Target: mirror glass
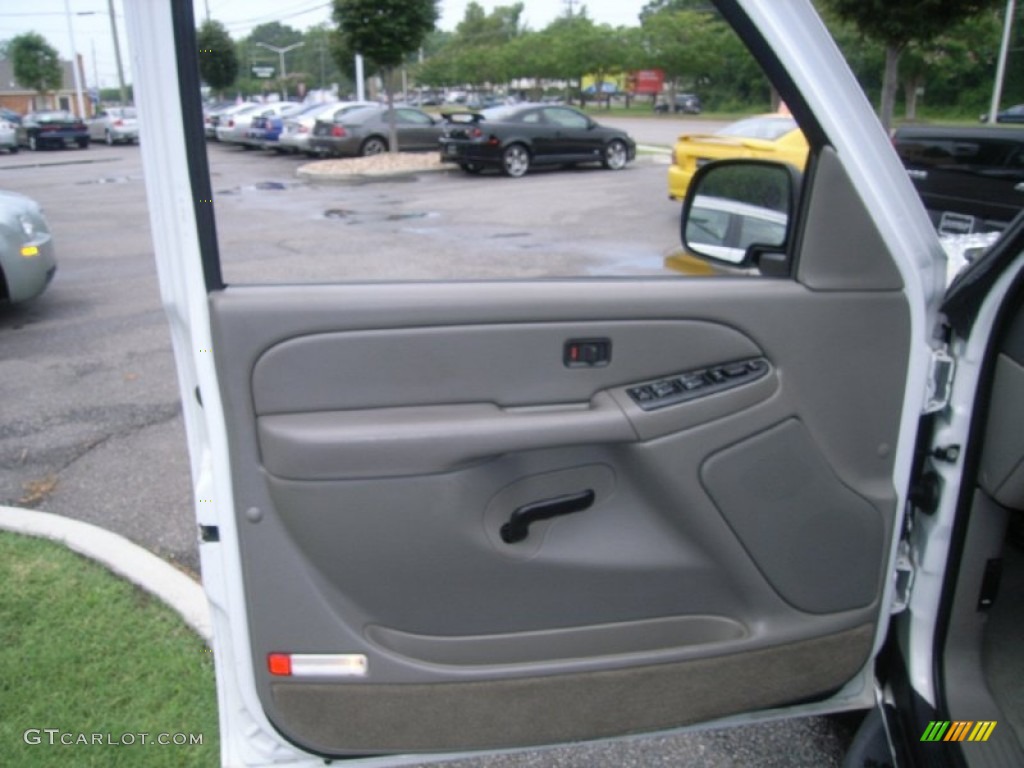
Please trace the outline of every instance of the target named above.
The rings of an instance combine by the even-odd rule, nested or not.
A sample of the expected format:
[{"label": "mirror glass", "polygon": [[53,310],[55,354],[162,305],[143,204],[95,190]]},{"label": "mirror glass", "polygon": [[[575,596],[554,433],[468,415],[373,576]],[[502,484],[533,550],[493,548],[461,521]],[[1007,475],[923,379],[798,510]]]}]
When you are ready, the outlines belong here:
[{"label": "mirror glass", "polygon": [[692,253],[735,265],[745,264],[750,246],[780,247],[786,242],[792,186],[792,175],[785,166],[740,161],[713,165],[696,183],[689,209],[684,209],[683,244]]}]

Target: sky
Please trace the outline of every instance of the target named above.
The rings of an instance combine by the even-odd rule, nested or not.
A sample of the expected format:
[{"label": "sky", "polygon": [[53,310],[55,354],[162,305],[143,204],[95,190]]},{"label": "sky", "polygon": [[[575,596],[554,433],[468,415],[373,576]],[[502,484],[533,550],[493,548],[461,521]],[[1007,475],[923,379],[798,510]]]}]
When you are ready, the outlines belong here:
[{"label": "sky", "polygon": [[[117,87],[117,71],[107,0],[34,0],[30,3],[0,0],[0,41],[28,31],[35,31],[44,36],[60,53],[62,59],[71,59],[71,47],[65,3],[70,7],[75,48],[83,59],[87,87]],[[326,0],[192,0],[197,21],[204,19],[208,7],[211,18],[223,22],[234,39],[245,37],[254,26],[276,20],[301,30],[330,20],[330,3]],[[589,16],[597,22],[614,25],[637,25],[639,11],[647,0],[572,0],[574,11],[585,5]],[[522,0],[524,5],[523,22],[532,29],[541,29],[557,16],[566,12],[568,0]],[[131,83],[130,51],[123,15],[123,0],[113,0],[126,82]],[[441,0],[440,29],[453,30],[463,16],[469,0]],[[476,0],[488,12],[498,5],[511,5],[515,0]]]}]

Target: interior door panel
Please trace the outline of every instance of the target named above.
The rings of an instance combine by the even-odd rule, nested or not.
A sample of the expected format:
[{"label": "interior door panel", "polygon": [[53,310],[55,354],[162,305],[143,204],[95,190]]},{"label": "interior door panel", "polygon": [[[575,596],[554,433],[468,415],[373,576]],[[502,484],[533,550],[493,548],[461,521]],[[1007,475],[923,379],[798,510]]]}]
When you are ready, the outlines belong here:
[{"label": "interior door panel", "polygon": [[[520,746],[670,727],[827,694],[851,678],[869,657],[896,507],[891,478],[909,341],[906,301],[900,290],[814,292],[792,281],[709,279],[230,288],[210,296],[221,390],[230,423],[234,489],[258,691],[270,720],[288,737],[321,754]],[[343,678],[275,676],[266,671],[268,653],[359,656],[358,672]],[[704,382],[692,392],[652,404],[638,395],[698,374]],[[578,340],[599,340],[608,354],[578,366],[568,352]],[[511,542],[502,530],[515,519],[526,531]]]}]

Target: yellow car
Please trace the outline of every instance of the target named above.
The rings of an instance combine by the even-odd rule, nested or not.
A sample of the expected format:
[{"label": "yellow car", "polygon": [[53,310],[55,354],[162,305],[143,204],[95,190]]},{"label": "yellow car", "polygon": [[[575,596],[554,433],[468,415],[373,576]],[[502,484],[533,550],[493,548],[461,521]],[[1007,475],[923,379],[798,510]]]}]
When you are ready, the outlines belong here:
[{"label": "yellow car", "polygon": [[793,118],[789,114],[772,113],[743,119],[727,126],[713,134],[683,135],[676,142],[668,175],[669,198],[682,202],[692,178],[698,168],[711,161],[734,158],[758,158],[790,163],[803,170],[807,160],[808,144]]}]

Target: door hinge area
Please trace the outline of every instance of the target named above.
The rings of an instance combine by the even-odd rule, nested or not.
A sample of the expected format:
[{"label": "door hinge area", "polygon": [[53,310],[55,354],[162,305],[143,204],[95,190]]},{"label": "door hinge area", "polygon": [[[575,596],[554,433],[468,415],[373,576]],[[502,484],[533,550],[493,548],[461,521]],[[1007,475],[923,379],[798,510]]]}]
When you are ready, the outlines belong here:
[{"label": "door hinge area", "polygon": [[901,613],[907,609],[912,591],[915,575],[915,568],[911,557],[909,543],[906,539],[899,544],[895,565],[895,587],[890,610],[893,615]]},{"label": "door hinge area", "polygon": [[950,402],[953,378],[955,371],[955,359],[944,349],[933,349],[931,353],[926,396],[922,414],[930,414],[943,410]]}]

